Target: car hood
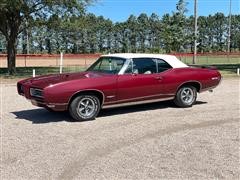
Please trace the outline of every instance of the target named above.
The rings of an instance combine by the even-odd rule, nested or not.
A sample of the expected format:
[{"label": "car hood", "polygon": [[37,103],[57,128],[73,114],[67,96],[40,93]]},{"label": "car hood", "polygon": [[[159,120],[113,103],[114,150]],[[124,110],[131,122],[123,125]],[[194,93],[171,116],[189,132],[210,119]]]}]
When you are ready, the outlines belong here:
[{"label": "car hood", "polygon": [[44,88],[50,85],[54,85],[60,83],[68,81],[76,80],[90,78],[94,78],[104,76],[108,75],[107,74],[95,72],[83,72],[79,73],[72,73],[58,74],[48,75],[40,76],[33,78],[28,79],[23,83],[27,83],[32,85],[31,86],[39,88]]}]

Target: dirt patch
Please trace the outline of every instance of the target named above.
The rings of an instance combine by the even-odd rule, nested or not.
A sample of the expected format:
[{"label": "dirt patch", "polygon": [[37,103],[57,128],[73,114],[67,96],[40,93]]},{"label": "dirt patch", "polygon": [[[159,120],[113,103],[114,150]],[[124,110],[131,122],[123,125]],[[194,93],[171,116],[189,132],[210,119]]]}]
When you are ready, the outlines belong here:
[{"label": "dirt patch", "polygon": [[239,152],[240,140],[239,130],[240,108],[240,83],[239,78],[227,78],[211,93],[207,92],[199,94],[197,103],[191,108],[176,108],[170,101],[122,108],[103,110],[95,121],[73,122],[67,113],[50,113],[43,109],[34,107],[25,99],[17,94],[15,83],[7,84],[1,84],[2,94],[2,113],[1,117],[2,133],[1,172],[4,179],[131,179],[224,179],[239,179],[240,165],[240,156]]}]

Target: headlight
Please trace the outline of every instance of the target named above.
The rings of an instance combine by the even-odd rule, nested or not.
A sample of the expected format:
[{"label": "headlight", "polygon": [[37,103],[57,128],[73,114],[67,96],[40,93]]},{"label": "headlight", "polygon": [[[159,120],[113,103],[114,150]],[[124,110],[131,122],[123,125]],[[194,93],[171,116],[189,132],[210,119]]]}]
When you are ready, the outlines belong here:
[{"label": "headlight", "polygon": [[34,88],[30,88],[30,95],[34,97],[43,98],[43,90]]}]

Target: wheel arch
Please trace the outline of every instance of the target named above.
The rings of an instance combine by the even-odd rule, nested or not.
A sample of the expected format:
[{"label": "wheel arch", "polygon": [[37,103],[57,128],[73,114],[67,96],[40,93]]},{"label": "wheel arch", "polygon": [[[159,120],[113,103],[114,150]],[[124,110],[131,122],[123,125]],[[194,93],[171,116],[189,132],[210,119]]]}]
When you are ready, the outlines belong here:
[{"label": "wheel arch", "polygon": [[102,106],[105,100],[105,96],[103,92],[99,90],[93,89],[85,89],[87,90],[82,90],[75,93],[69,98],[68,105],[68,109],[69,107],[69,106],[73,100],[75,98],[80,95],[96,95],[99,99],[101,106]]},{"label": "wheel arch", "polygon": [[176,92],[178,92],[178,91],[181,87],[189,85],[190,86],[192,86],[196,88],[197,92],[200,92],[202,87],[202,84],[198,81],[189,81],[185,82],[179,85]]}]

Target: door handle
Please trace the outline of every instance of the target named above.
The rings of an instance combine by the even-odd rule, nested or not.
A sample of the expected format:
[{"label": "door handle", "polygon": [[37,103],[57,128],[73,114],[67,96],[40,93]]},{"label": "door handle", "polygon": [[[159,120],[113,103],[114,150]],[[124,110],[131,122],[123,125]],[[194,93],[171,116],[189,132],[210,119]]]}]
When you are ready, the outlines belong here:
[{"label": "door handle", "polygon": [[156,80],[163,80],[163,77],[159,76],[155,77]]}]

